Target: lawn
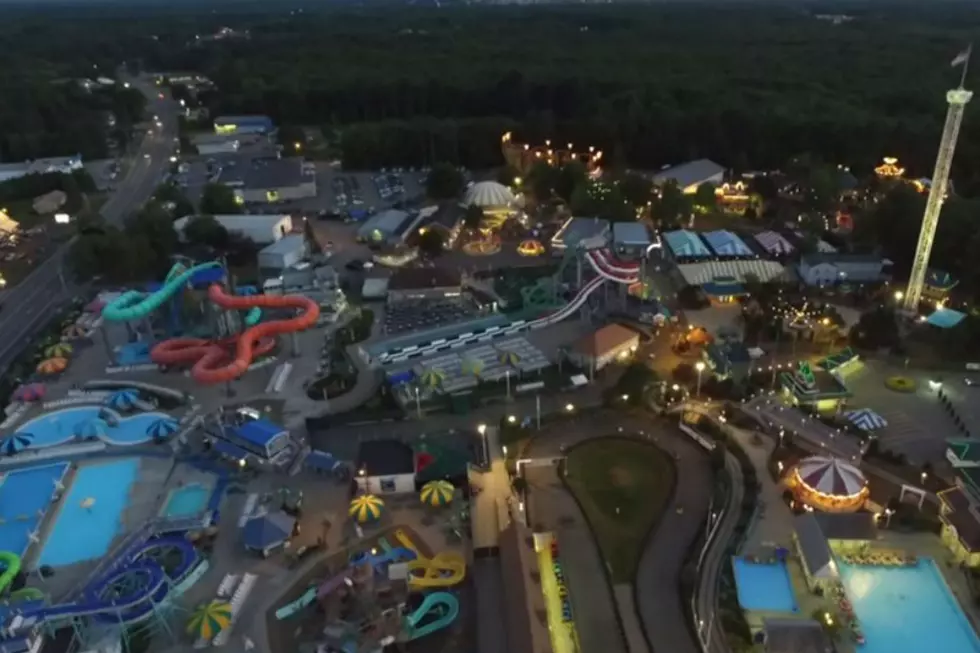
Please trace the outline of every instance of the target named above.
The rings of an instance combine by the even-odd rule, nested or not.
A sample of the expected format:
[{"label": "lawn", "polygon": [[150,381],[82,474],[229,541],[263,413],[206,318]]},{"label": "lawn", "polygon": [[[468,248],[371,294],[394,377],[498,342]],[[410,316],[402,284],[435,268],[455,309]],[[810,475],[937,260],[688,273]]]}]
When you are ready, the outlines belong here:
[{"label": "lawn", "polygon": [[602,438],[574,447],[567,456],[567,483],[583,508],[611,572],[613,583],[632,583],[644,541],[651,529],[660,521],[674,487],[676,474],[674,463],[666,454],[652,445],[623,438]]}]

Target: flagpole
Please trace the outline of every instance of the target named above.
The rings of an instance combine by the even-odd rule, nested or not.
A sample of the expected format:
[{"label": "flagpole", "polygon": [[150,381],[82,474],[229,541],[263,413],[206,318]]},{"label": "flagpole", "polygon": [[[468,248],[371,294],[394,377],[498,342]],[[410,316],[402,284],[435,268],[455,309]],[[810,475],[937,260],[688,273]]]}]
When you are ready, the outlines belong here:
[{"label": "flagpole", "polygon": [[972,42],[968,47],[966,51],[966,57],[963,63],[961,74],[961,81],[959,89],[965,89],[965,82],[972,53]]}]

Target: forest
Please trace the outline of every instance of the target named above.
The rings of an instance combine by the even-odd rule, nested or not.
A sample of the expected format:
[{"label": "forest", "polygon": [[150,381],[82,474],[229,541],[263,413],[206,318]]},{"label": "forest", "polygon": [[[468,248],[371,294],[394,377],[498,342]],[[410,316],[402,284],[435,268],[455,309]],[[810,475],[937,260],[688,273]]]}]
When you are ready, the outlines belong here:
[{"label": "forest", "polygon": [[[340,6],[263,14],[257,9],[221,15],[202,10],[120,9],[112,13],[78,10],[58,21],[28,12],[11,17],[12,28],[0,35],[0,69],[7,80],[16,79],[29,102],[0,111],[0,133],[27,133],[10,126],[45,119],[45,127],[57,132],[57,122],[72,115],[71,103],[51,95],[50,79],[106,69],[122,61],[148,70],[199,71],[211,77],[220,91],[204,98],[213,114],[267,113],[282,126],[320,126],[351,168],[426,164],[446,160],[477,168],[500,164],[498,136],[508,129],[530,142],[547,140],[594,144],[613,165],[644,169],[704,156],[738,170],[778,167],[802,151],[867,172],[884,154],[897,155],[914,175],[930,175],[945,109],[944,92],[960,81],[948,63],[978,31],[980,16],[966,4],[820,6],[822,12],[847,14],[851,19],[836,24],[796,5],[725,3],[673,3],[645,5],[478,6],[418,7],[394,5]],[[958,192],[980,192],[980,121],[968,110],[954,171]],[[206,37],[222,26],[249,30],[250,38],[214,40]]]}]

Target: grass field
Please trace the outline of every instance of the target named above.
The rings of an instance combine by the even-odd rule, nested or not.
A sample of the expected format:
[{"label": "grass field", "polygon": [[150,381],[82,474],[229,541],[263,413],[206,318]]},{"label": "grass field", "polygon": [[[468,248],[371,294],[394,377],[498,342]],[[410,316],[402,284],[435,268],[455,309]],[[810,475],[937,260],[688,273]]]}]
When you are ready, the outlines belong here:
[{"label": "grass field", "polygon": [[675,484],[676,472],[672,459],[652,445],[623,438],[602,438],[585,443],[572,449],[567,456],[567,483],[581,504],[594,531],[615,583],[633,583],[642,546],[649,531],[660,521]]}]

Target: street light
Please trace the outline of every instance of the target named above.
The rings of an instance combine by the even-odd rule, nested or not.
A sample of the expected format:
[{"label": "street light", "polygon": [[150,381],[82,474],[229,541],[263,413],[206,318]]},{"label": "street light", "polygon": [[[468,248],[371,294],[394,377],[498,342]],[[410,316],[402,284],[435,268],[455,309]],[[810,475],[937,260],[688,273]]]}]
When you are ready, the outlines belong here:
[{"label": "street light", "polygon": [[695,368],[698,374],[697,379],[696,397],[700,397],[700,392],[702,377],[702,373],[705,368],[705,364],[701,361],[699,361],[695,364]]},{"label": "street light", "polygon": [[575,407],[572,403],[568,403],[565,407],[565,410],[570,413],[574,411]]},{"label": "street light", "polygon": [[901,291],[899,290],[894,292],[894,298],[897,302],[902,300],[905,294]]},{"label": "street light", "polygon": [[487,425],[483,423],[477,425],[477,430],[481,438],[487,464],[491,464],[488,442],[486,435],[487,429]]}]

